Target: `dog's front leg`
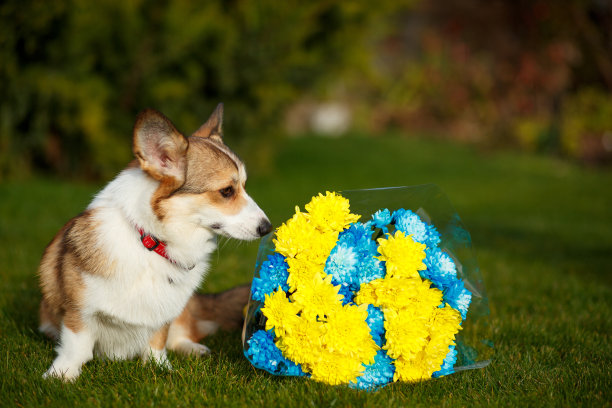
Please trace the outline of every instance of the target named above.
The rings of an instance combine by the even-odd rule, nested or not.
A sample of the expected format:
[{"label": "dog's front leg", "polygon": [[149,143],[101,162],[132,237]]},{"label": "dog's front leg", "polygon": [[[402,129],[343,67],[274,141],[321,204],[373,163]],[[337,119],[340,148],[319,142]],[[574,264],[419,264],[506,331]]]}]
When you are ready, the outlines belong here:
[{"label": "dog's front leg", "polygon": [[73,381],[80,375],[82,365],[93,358],[93,350],[95,342],[94,336],[86,326],[81,324],[75,324],[67,315],[61,325],[59,345],[57,349],[58,355],[48,370],[44,373],[43,378],[56,377],[63,379],[65,381]]},{"label": "dog's front leg", "polygon": [[144,362],[154,362],[161,367],[172,371],[172,367],[167,357],[165,345],[167,340],[170,324],[168,323],[154,333],[149,342],[148,346],[143,353],[142,358]]}]

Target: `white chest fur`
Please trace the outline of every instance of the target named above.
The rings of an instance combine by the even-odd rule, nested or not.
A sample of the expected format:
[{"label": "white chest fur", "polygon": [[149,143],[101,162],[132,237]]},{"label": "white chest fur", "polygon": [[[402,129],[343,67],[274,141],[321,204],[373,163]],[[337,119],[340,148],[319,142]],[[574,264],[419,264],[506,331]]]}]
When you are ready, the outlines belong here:
[{"label": "white chest fur", "polygon": [[202,276],[202,264],[189,271],[172,271],[171,267],[177,269],[172,264],[170,268],[152,269],[145,269],[127,276],[108,279],[95,276],[86,276],[86,301],[85,314],[89,327],[93,329],[96,340],[96,350],[101,354],[111,358],[128,358],[142,353],[153,333],[179,315],[191,295],[198,285]]},{"label": "white chest fur", "polygon": [[[85,275],[85,309],[87,317],[101,313],[130,324],[154,327],[159,327],[178,316],[193,292],[198,286],[202,278],[205,266],[201,264],[190,270],[182,270],[160,257],[159,261],[163,261],[170,264],[164,267],[152,268],[145,265],[127,265],[121,272],[108,277]],[[150,257],[159,255],[150,252]],[[161,263],[153,261],[149,264]],[[130,266],[135,269],[128,270]]]},{"label": "white chest fur", "polygon": [[127,358],[141,353],[153,333],[179,315],[190,297],[200,284],[208,269],[208,256],[216,247],[214,235],[185,222],[184,245],[175,240],[172,245],[189,249],[190,256],[186,259],[177,259],[178,265],[154,252],[148,251],[141,243],[135,225],[141,226],[156,236],[163,227],[150,210],[149,203],[155,184],[145,179],[136,171],[126,171],[105,188],[88,207],[93,210],[97,233],[96,246],[107,256],[108,272],[103,274],[82,274],[85,288],[83,314],[96,339],[96,351],[111,358]]}]

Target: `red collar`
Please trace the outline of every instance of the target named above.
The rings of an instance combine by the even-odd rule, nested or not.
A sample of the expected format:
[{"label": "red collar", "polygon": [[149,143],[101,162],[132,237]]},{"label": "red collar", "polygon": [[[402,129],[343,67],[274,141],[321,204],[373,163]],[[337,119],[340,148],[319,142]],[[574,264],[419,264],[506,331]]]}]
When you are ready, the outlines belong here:
[{"label": "red collar", "polygon": [[[143,229],[139,227],[136,227],[140,235],[141,242],[145,248],[156,253],[165,258],[170,262],[178,266],[183,266],[168,256],[166,252],[166,244],[154,236],[150,234],[145,233]],[[192,270],[195,265],[184,269]]]},{"label": "red collar", "polygon": [[169,260],[171,260],[166,253],[166,244],[162,241],[158,240],[155,236],[145,233],[143,229],[137,226],[138,233],[139,231],[141,241],[144,247],[150,251],[154,251],[161,256]]}]

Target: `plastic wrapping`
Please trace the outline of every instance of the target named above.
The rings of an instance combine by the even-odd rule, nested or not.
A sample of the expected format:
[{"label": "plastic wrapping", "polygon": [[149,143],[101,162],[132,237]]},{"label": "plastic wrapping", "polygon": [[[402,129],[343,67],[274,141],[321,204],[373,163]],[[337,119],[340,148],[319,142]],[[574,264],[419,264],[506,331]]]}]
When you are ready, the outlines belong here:
[{"label": "plastic wrapping", "polygon": [[[342,191],[338,193],[350,201],[350,213],[362,215],[360,221],[366,222],[379,210],[388,209],[392,212],[401,209],[409,210],[417,214],[423,222],[436,228],[440,237],[437,247],[451,257],[456,267],[456,275],[471,294],[471,301],[465,319],[461,324],[462,328],[455,338],[456,361],[450,370],[438,371],[432,376],[436,377],[464,370],[479,368],[488,365],[493,353],[493,345],[490,340],[489,309],[483,281],[472,248],[470,234],[463,225],[459,216],[441,190],[435,185]],[[279,355],[275,357],[257,355],[250,347],[262,336],[269,336],[266,341],[273,339],[273,335],[265,334],[266,318],[261,310],[263,305],[261,301],[253,300],[253,292],[249,302],[243,332],[243,345],[245,355],[255,367],[265,370],[275,375],[309,375]],[[262,264],[275,252],[273,232],[265,237],[261,241],[254,273],[254,280],[260,277]],[[364,386],[357,386],[353,383],[357,388],[376,389],[375,383],[369,383]],[[273,359],[275,363],[262,362],[261,358]]]}]

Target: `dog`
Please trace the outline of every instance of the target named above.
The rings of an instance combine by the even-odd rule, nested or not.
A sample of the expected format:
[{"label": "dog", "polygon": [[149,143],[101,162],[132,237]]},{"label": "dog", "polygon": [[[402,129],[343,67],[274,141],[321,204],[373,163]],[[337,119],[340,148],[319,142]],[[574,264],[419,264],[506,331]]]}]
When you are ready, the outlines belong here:
[{"label": "dog", "polygon": [[42,297],[40,308],[40,331],[58,341],[57,356],[43,377],[57,377],[70,382],[78,377],[84,364],[96,355],[111,359],[127,359],[135,357],[172,369],[167,357],[167,348],[186,354],[205,354],[208,350],[199,340],[219,327],[235,328],[248,298],[248,287],[243,287],[213,296],[194,295],[209,269],[209,256],[216,248],[216,237],[220,235],[241,240],[252,240],[262,237],[273,229],[268,217],[245,191],[246,173],[244,163],[223,143],[222,132],[223,105],[219,104],[208,120],[190,137],[183,136],[163,114],[149,108],[138,115],[133,130],[133,150],[135,158],[121,173],[97,194],[85,211],[68,222],[57,234],[44,251],[39,268]]}]

